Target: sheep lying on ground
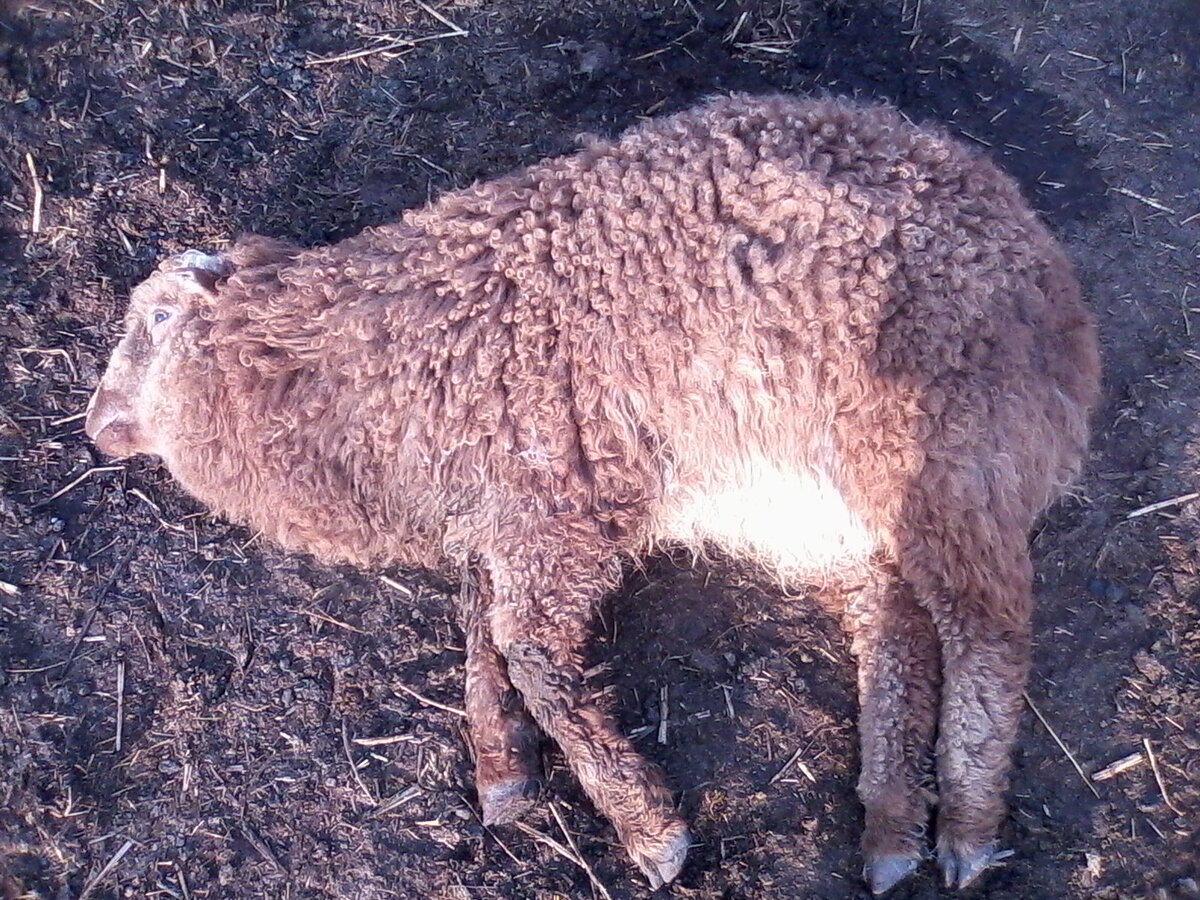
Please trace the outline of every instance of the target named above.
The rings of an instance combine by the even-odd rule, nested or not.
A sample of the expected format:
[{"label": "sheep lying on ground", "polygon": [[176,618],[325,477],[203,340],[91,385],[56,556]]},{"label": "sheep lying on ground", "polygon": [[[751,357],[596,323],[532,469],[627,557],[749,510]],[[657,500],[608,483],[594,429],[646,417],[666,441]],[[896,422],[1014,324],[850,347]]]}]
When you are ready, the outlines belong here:
[{"label": "sheep lying on ground", "polygon": [[1030,654],[1031,567],[1026,536],[1035,518],[1078,469],[1099,374],[1095,334],[1068,262],[1006,175],[941,133],[911,127],[892,110],[827,100],[734,96],[634,128],[623,136],[459,192],[332,247],[307,249],[247,236],[216,257],[192,251],[168,261],[134,292],[125,333],[90,407],[86,430],[108,454],[156,453],[188,491],[225,515],[327,561],[420,564],[462,573],[461,619],[467,638],[466,702],[485,822],[509,822],[523,811],[539,779],[538,728],[556,741],[585,791],[655,886],[678,874],[690,840],[663,778],[587,696],[579,664],[596,604],[619,580],[622,563],[664,545],[717,546],[791,584],[836,585],[848,599],[845,618],[859,662],[865,875],[882,892],[916,867],[935,795],[937,853],[947,884],[969,884],[991,861]]}]

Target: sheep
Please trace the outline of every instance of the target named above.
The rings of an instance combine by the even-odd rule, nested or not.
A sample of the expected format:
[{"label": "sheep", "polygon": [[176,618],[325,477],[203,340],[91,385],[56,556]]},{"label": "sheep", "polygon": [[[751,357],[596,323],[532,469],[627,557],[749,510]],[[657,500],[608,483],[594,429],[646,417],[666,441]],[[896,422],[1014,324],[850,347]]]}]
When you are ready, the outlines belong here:
[{"label": "sheep", "polygon": [[992,862],[1031,651],[1031,524],[1079,471],[1100,376],[1096,334],[1069,261],[1007,175],[941,131],[913,126],[890,108],[844,100],[738,95],[720,97],[486,183],[478,183],[334,245],[309,249],[248,235],[217,255],[192,250],[170,259],[133,291],[124,333],[89,407],[85,430],[105,454],[156,454],[186,491],[226,517],[327,562],[424,565],[462,578],[458,613],[466,639],[466,708],[484,822],[514,822],[539,791],[539,733],[556,741],[578,782],[655,888],[679,874],[691,839],[662,773],[642,757],[585,690],[581,661],[596,605],[618,584],[623,566],[663,547],[716,548],[786,584],[836,588],[859,672],[863,878],[880,894],[917,868],[936,800],[936,855],[947,886],[967,886]]}]

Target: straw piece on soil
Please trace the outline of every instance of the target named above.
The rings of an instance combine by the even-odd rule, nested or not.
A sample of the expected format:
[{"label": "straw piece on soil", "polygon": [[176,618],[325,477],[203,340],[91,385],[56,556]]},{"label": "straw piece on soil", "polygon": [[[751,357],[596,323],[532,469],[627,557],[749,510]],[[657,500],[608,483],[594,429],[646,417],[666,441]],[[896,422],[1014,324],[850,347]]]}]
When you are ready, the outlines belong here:
[{"label": "straw piece on soil", "polygon": [[1092,781],[1105,781],[1136,767],[1147,761],[1145,754],[1140,751],[1136,751],[1106,766],[1092,775]]},{"label": "straw piece on soil", "polygon": [[1146,196],[1123,187],[1111,188],[1116,193],[1129,197],[1155,209],[1170,214],[1175,214],[1176,210],[1151,197]]},{"label": "straw piece on soil", "polygon": [[1156,782],[1165,803],[1168,808],[1178,816],[1183,814],[1181,810],[1174,805],[1167,792],[1166,787],[1162,778],[1158,762],[1148,738],[1143,738],[1143,745],[1151,766],[1152,771]]},{"label": "straw piece on soil", "polygon": [[1126,520],[1131,519],[1172,507],[1188,503],[1200,497],[1200,492],[1193,492],[1158,502],[1142,507],[1131,512],[1126,515]]},{"label": "straw piece on soil", "polygon": [[346,720],[343,718],[341,730],[342,742],[345,755],[353,776],[358,785],[372,806],[378,807],[380,801],[369,788],[364,781],[354,760]]},{"label": "straw piece on soil", "polygon": [[371,813],[372,818],[385,815],[416,798],[423,792],[417,785],[411,785],[401,791],[388,798],[381,801]]},{"label": "straw piece on soil", "polygon": [[278,872],[282,874],[287,871],[272,850],[250,825],[243,823],[240,827],[241,833],[256,851]]},{"label": "straw piece on soil", "polygon": [[368,634],[365,631],[354,626],[317,611],[308,609],[298,608],[296,612],[312,618],[361,635]]},{"label": "straw piece on soil", "polygon": [[41,226],[44,195],[32,153],[26,152],[25,161],[31,177],[33,193],[33,206],[31,224],[31,233],[36,234],[40,232]]},{"label": "straw piece on soil", "polygon": [[597,878],[591,868],[582,857],[555,839],[535,829],[523,822],[512,823],[523,833],[546,846],[554,852],[583,870],[599,894],[607,900],[612,900],[612,896],[604,885]]},{"label": "straw piece on soil", "polygon": [[664,685],[660,688],[658,708],[659,708],[659,719],[657,735],[657,743],[661,745],[667,744],[669,705],[668,687]]},{"label": "straw piece on soil", "polygon": [[120,861],[134,845],[133,839],[127,839],[121,847],[109,860],[102,869],[85,884],[79,895],[78,900],[86,900],[105,878],[113,871]]},{"label": "straw piece on soil", "polygon": [[556,803],[550,802],[549,807],[552,814],[573,853],[593,884],[604,897],[611,900],[611,896],[605,887],[600,881],[580,851],[565,823]]},{"label": "straw piece on soil", "polygon": [[115,752],[119,754],[122,749],[122,745],[124,726],[124,706],[126,663],[124,659],[118,659],[116,673],[116,721],[114,743]]},{"label": "straw piece on soil", "polygon": [[433,700],[424,696],[402,684],[397,684],[396,687],[416,700],[420,703],[424,705],[442,710],[462,717],[466,716],[465,710]]},{"label": "straw piece on soil", "polygon": [[1035,715],[1051,736],[1092,793],[1098,800],[1101,796],[1092,782],[1087,776],[1078,761],[1036,706],[1027,692],[1023,692],[1023,697]]},{"label": "straw piece on soil", "polygon": [[767,785],[773,785],[783,777],[794,764],[811,782],[816,783],[815,777],[807,766],[800,762],[800,758],[809,747],[802,747],[797,749],[771,778]]},{"label": "straw piece on soil", "polygon": [[390,588],[410,598],[413,598],[413,591],[405,585],[396,580],[386,576],[380,576],[380,581]]},{"label": "straw piece on soil", "polygon": [[441,23],[451,30],[452,34],[449,36],[467,36],[469,32],[453,22],[441,13],[431,7],[421,0],[416,0],[418,5]]}]

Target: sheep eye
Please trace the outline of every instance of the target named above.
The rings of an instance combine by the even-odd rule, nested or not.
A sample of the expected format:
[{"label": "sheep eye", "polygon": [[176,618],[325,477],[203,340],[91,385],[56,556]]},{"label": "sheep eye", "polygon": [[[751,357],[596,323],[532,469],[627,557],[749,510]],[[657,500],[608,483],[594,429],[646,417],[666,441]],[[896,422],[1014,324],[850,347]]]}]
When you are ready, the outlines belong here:
[{"label": "sheep eye", "polygon": [[170,318],[171,313],[168,310],[158,309],[151,314],[151,323],[156,326],[161,324]]}]

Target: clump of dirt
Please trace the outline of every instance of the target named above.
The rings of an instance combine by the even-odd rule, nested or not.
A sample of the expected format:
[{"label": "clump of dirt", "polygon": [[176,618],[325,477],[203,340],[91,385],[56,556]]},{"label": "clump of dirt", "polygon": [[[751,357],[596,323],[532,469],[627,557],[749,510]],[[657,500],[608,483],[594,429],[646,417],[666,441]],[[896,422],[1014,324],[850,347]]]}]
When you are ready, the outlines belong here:
[{"label": "clump of dirt", "polygon": [[[525,832],[479,824],[460,719],[461,651],[445,586],[424,573],[339,571],[286,555],[195,507],[153,464],[103,461],[80,434],[80,412],[106,358],[129,290],[167,252],[219,245],[245,229],[309,243],[337,240],[455,187],[573,148],[580,132],[609,133],[723,90],[832,92],[891,100],[913,119],[936,122],[983,148],[1015,177],[1072,250],[1103,328],[1108,388],[1087,478],[1034,535],[1039,578],[1038,656],[1003,839],[1015,854],[972,891],[976,897],[1200,897],[1200,612],[1194,491],[1200,442],[1197,260],[1200,183],[1195,0],[1152,7],[1106,0],[1060,5],[988,0],[844,3],[839,0],[502,2],[275,4],[245,0],[149,4],[112,0],[72,3],[0,3],[0,779],[0,897],[547,897],[590,892],[587,873]],[[837,625],[813,602],[780,596],[746,571],[665,557],[632,576],[601,622],[597,680],[628,731],[668,772],[698,840],[673,894],[698,900],[860,896],[853,669]],[[579,851],[613,898],[650,896],[552,753],[549,794]],[[894,895],[927,898],[940,892],[929,866]],[[568,842],[543,806],[530,825],[558,842]],[[1129,766],[1105,781],[1088,777],[1127,756]]]}]

